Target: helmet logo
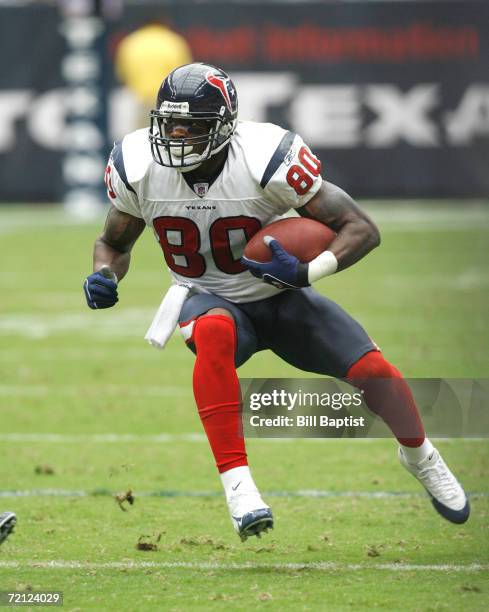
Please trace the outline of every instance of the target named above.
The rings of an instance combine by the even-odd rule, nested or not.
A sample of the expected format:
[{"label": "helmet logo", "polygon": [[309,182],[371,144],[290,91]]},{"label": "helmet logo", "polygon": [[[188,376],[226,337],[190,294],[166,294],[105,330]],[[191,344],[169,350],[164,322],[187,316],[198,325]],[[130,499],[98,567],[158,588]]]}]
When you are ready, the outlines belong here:
[{"label": "helmet logo", "polygon": [[[220,90],[223,97],[230,112],[232,112],[232,105],[230,96],[227,85],[231,79],[216,75],[211,72],[208,72],[205,77],[208,83],[214,87]],[[235,93],[232,90],[231,93]]]}]

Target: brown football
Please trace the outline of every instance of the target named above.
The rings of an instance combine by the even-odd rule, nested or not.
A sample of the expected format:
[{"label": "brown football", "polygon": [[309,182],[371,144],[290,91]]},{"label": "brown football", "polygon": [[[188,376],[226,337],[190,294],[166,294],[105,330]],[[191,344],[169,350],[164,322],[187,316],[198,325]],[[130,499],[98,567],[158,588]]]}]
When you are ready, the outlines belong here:
[{"label": "brown football", "polygon": [[271,252],[262,239],[266,236],[271,236],[277,240],[287,252],[295,256],[303,263],[308,263],[328,248],[336,235],[333,230],[315,220],[299,217],[291,217],[274,222],[264,227],[253,236],[244,249],[244,255],[249,259],[263,263],[271,261]]}]

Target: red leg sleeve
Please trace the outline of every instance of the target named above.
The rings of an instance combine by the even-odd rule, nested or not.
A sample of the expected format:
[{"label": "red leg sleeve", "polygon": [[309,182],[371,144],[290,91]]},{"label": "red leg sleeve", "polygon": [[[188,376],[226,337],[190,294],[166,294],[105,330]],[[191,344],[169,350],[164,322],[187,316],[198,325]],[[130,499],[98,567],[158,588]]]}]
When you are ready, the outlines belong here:
[{"label": "red leg sleeve", "polygon": [[371,351],[362,356],[347,372],[347,380],[353,385],[363,390],[365,401],[369,409],[382,418],[402,445],[412,447],[419,447],[425,439],[425,431],[416,404],[409,387],[399,371],[385,359],[380,351]]},{"label": "red leg sleeve", "polygon": [[234,359],[236,344],[236,331],[234,322],[231,318],[221,315],[208,315],[199,318],[195,324],[193,338],[195,343],[197,356],[194,369],[193,380],[194,394],[200,416],[220,473],[239,466],[248,465],[240,417],[240,397],[239,384]]}]

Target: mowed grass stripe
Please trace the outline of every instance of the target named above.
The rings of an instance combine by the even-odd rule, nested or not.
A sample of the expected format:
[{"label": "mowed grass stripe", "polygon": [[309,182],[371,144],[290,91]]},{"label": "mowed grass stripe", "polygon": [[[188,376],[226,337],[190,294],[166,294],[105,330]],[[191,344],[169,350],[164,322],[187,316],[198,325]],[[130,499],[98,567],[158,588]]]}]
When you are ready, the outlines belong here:
[{"label": "mowed grass stripe", "polygon": [[397,572],[424,571],[447,572],[489,572],[489,564],[474,563],[470,564],[442,564],[370,563],[355,564],[334,562],[278,563],[229,563],[207,562],[156,562],[140,561],[84,562],[73,560],[54,560],[50,561],[34,560],[26,561],[0,561],[0,568],[9,569],[21,569],[25,568],[40,569],[64,569],[95,570],[166,569],[210,570],[227,571],[266,570],[291,571],[304,570],[334,572],[374,570],[379,571]]}]

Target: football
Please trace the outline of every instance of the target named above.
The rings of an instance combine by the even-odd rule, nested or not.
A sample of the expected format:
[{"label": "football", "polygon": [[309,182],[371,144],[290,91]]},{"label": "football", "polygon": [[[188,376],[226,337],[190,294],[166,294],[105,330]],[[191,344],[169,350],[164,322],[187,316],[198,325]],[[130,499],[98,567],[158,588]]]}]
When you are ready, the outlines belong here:
[{"label": "football", "polygon": [[265,226],[252,237],[244,249],[244,257],[262,263],[272,261],[271,251],[262,239],[266,236],[271,236],[277,240],[286,251],[295,256],[303,263],[308,263],[328,248],[336,235],[333,230],[315,220],[299,217],[292,217],[277,221]]}]

